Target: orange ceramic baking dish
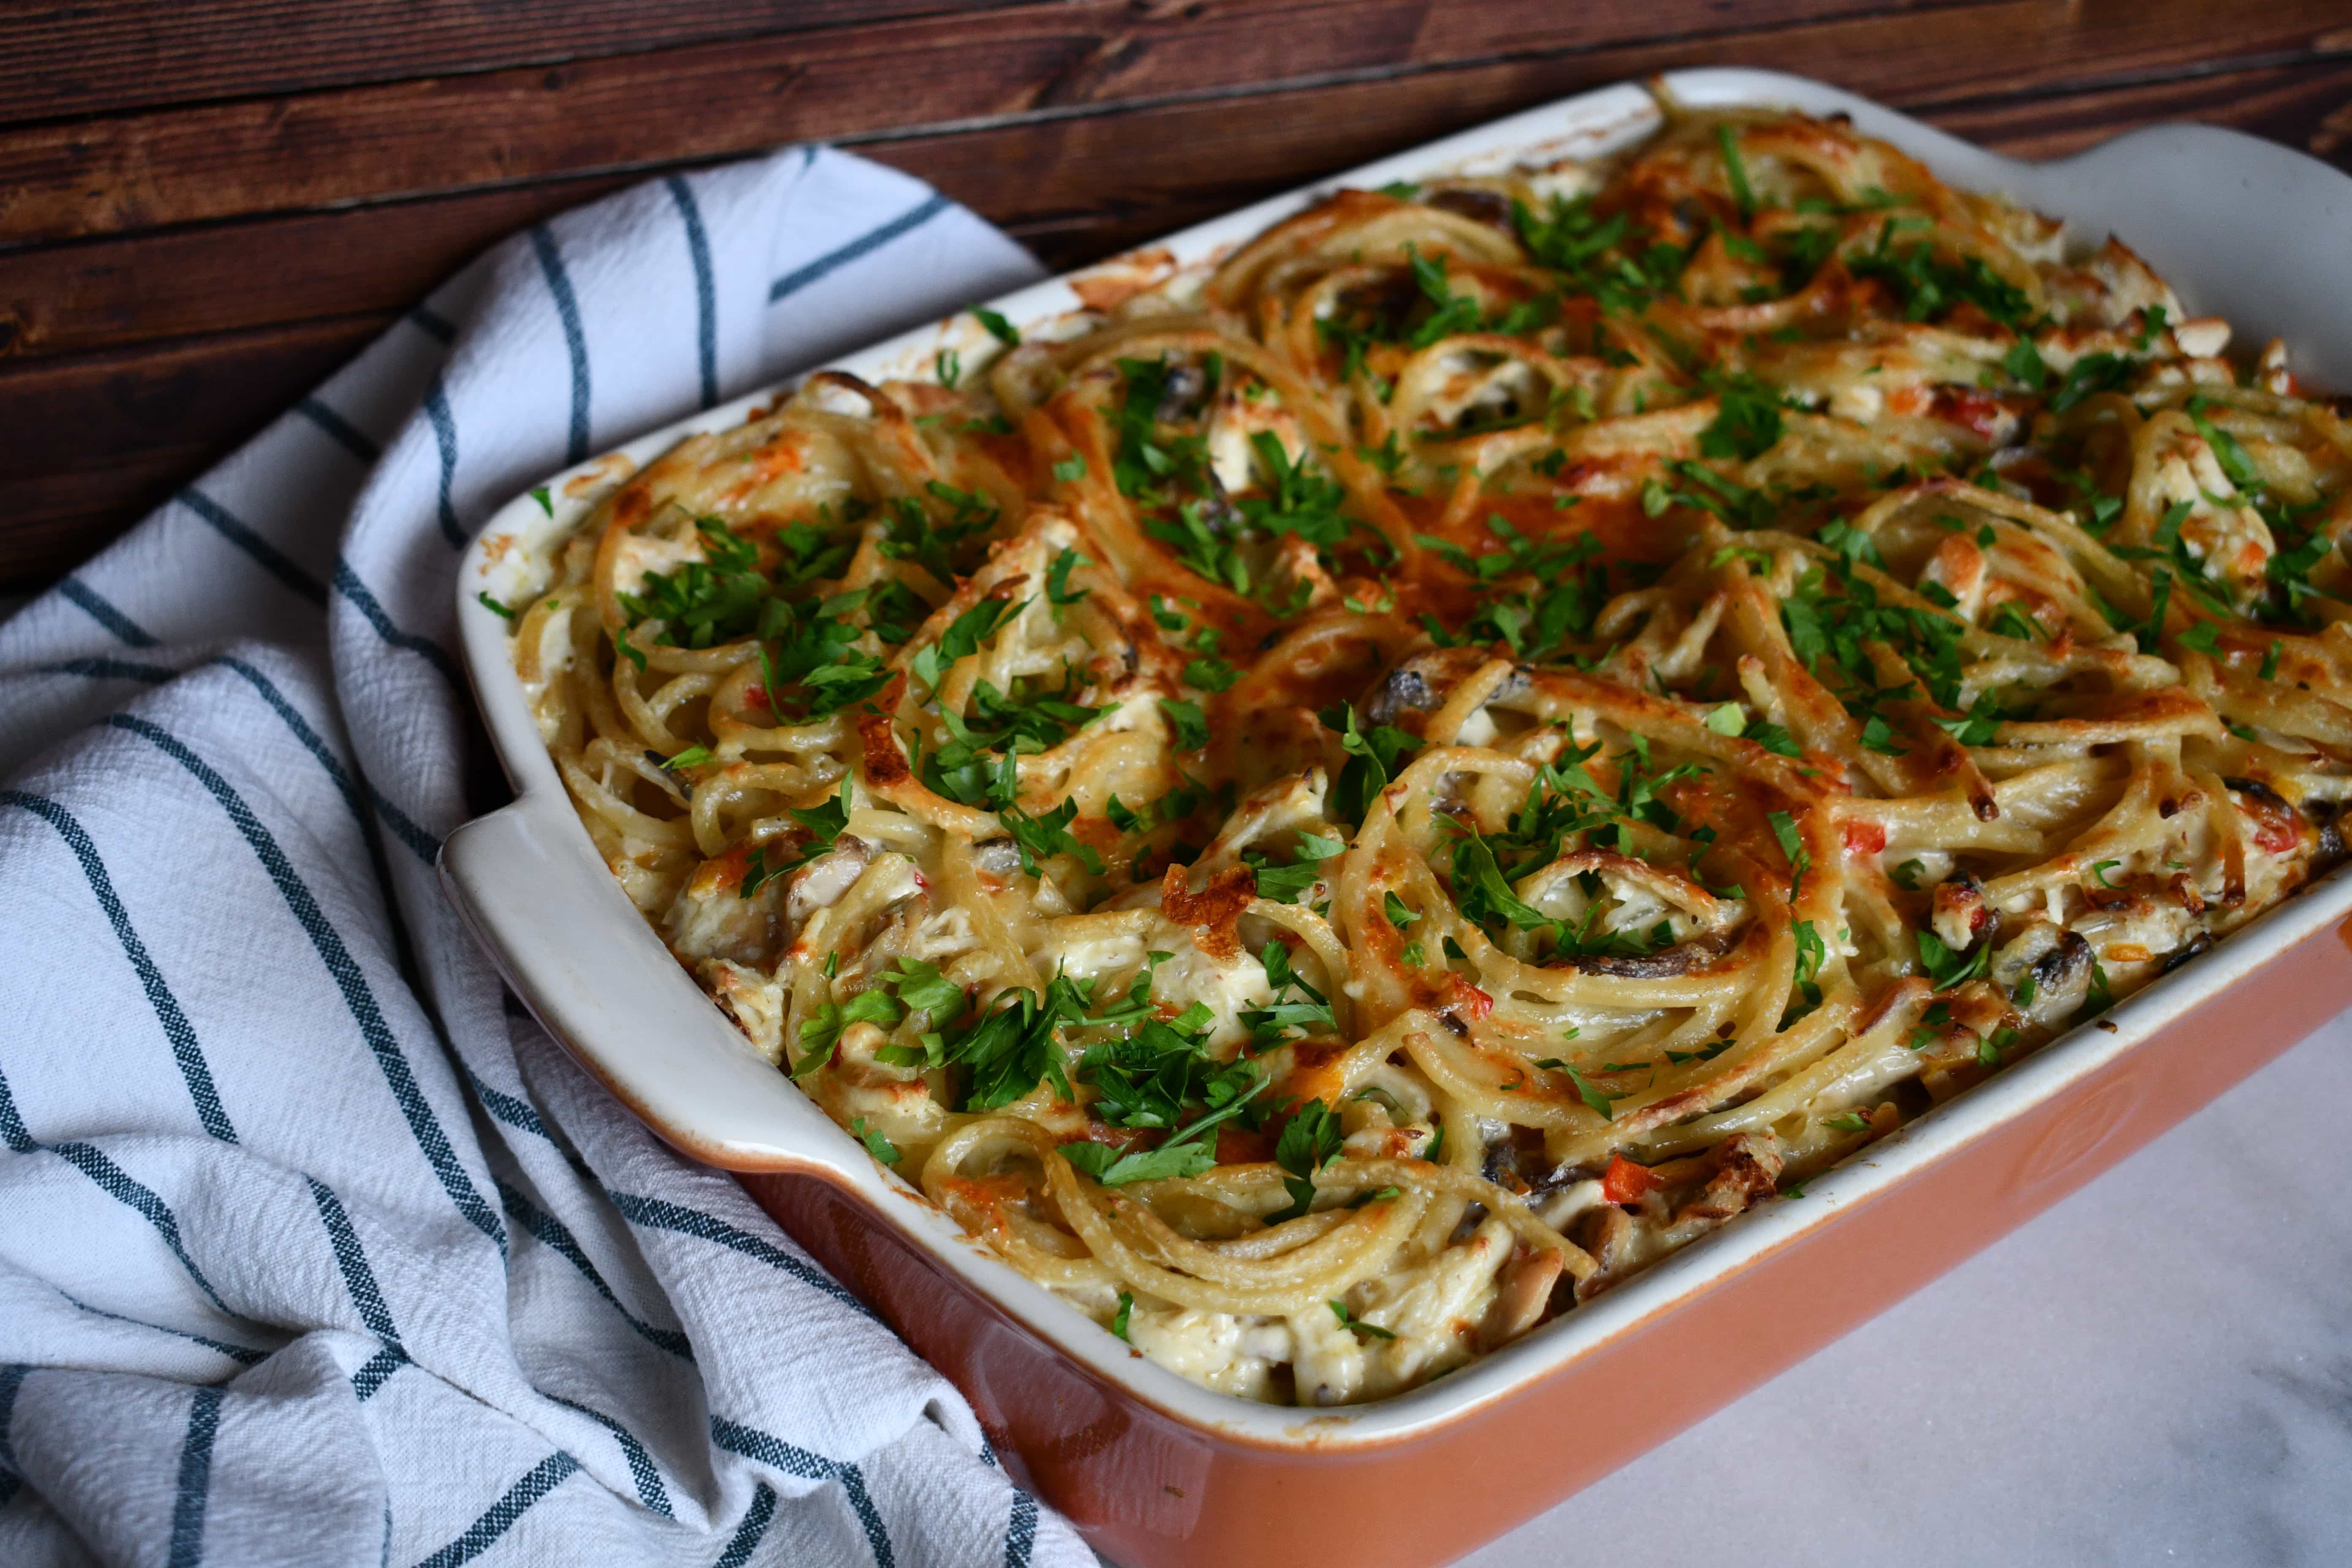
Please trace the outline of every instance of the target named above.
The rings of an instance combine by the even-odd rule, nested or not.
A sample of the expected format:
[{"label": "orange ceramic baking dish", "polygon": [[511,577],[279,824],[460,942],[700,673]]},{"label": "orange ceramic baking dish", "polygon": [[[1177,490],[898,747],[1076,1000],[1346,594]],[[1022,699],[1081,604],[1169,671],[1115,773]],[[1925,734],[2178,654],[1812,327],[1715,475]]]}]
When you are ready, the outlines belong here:
[{"label": "orange ceramic baking dish", "polygon": [[[688,1154],[734,1171],[781,1225],[965,1392],[1013,1472],[1129,1568],[1289,1568],[1305,1562],[1412,1565],[1443,1562],[1530,1517],[1723,1405],[1983,1247],[2198,1109],[2352,1002],[2352,878],[2329,877],[2119,1007],[1808,1184],[1804,1197],[1769,1203],[1620,1288],[1448,1377],[1387,1402],[1317,1411],[1253,1405],[1207,1391],[1154,1364],[986,1253],[751,1051],[637,914],[591,847],[536,732],[508,656],[504,624],[475,596],[523,597],[550,545],[590,504],[570,485],[596,464],[552,479],[555,516],[524,496],[495,516],[460,567],[457,604],[469,669],[517,800],[449,837],[441,865],[448,889],[518,993],[556,1037],[660,1135]],[[1961,187],[1997,190],[2067,221],[2089,243],[2118,232],[2200,313],[2223,314],[2256,340],[2284,335],[2307,379],[2352,387],[2352,306],[2341,264],[2352,252],[2352,181],[2307,157],[2229,132],[2189,126],[2147,130],[2059,164],[2007,162],[1823,84],[1770,73],[1713,69],[1666,79],[1685,103],[1773,105],[1850,116]],[[1516,116],[1342,176],[1356,186],[1608,152],[1639,140],[1658,122],[1652,96],[1630,83]],[[1265,202],[1081,275],[1009,295],[994,306],[1024,327],[1077,309],[1089,279],[1150,281],[1215,258],[1329,187]],[[844,362],[869,380],[920,374],[941,347],[981,348],[978,326],[962,315]],[[711,411],[620,448],[640,464],[689,433],[735,424],[769,394]],[[1540,1451],[1542,1466],[1497,1461]]]}]

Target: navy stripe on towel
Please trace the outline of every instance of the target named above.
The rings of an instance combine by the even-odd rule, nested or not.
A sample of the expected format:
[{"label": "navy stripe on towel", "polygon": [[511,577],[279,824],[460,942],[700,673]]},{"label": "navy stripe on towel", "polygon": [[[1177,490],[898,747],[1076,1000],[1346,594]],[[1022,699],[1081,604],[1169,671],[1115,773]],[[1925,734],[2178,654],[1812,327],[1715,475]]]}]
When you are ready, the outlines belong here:
[{"label": "navy stripe on towel", "polygon": [[149,1221],[198,1288],[224,1314],[243,1321],[215,1292],[186,1250],[173,1213],[154,1192],[130,1177],[103,1152],[86,1143],[73,1142],[45,1146],[34,1139],[21,1118],[4,1073],[0,1075],[0,1140],[19,1154],[47,1150],[74,1165],[103,1191]]},{"label": "navy stripe on towel", "polygon": [[[214,661],[246,679],[323,768],[364,830],[368,815],[353,782],[327,742],[262,672],[234,656],[224,656]],[[377,812],[406,847],[428,867],[435,863],[441,843],[371,784],[368,793]],[[389,879],[380,877],[388,897],[390,892]]]},{"label": "navy stripe on towel", "polygon": [[574,464],[586,460],[590,446],[590,367],[584,332],[575,294],[556,242],[545,225],[535,225],[528,232],[558,311],[571,361],[572,401],[568,461]]},{"label": "navy stripe on towel", "polygon": [[295,410],[362,462],[371,465],[380,460],[382,455],[380,444],[315,396],[308,396],[295,404]]},{"label": "navy stripe on towel", "polygon": [[192,487],[182,491],[175,499],[296,594],[323,608],[326,599],[326,586],[271,542],[206,495]]},{"label": "navy stripe on towel", "polygon": [[496,1542],[529,1509],[580,1468],[577,1459],[559,1449],[518,1480],[498,1501],[458,1537],[418,1564],[416,1568],[456,1568],[479,1555]]},{"label": "navy stripe on towel", "polygon": [[161,686],[176,678],[179,672],[165,667],[144,665],[107,658],[82,658],[66,660],[55,665],[38,667],[40,673],[72,675],[88,679],[112,679],[131,680],[152,686]]},{"label": "navy stripe on towel", "polygon": [[446,346],[454,342],[456,326],[425,304],[420,303],[410,310],[404,319],[422,331]]},{"label": "navy stripe on towel", "polygon": [[453,489],[457,454],[457,429],[442,379],[436,374],[423,403],[435,435],[439,463],[437,510],[438,523],[446,540],[456,548],[464,548],[467,542],[454,510]]},{"label": "navy stripe on towel", "polygon": [[127,645],[141,647],[156,646],[156,638],[80,580],[68,575],[59,585],[59,592],[69,601],[80,607],[110,633]]},{"label": "navy stripe on towel", "polygon": [[508,1244],[503,1225],[475,1189],[417,1084],[406,1058],[375,1000],[364,974],[278,845],[239,795],[217,772],[170,733],[145,720],[118,713],[106,722],[140,735],[179,763],[212,794],[247,840],[320,955],[385,1078],[388,1086],[424,1156],[462,1215],[496,1243],[503,1257]]},{"label": "navy stripe on towel", "polygon": [[1038,1523],[1038,1507],[1035,1500],[1026,1490],[1016,1488],[1008,1523],[1004,1563],[1006,1568],[1029,1568]]},{"label": "navy stripe on towel", "polygon": [[203,1538],[214,1447],[223,1394],[218,1387],[200,1387],[194,1391],[192,1411],[181,1460],[168,1560],[170,1568],[196,1568],[203,1557]]},{"label": "navy stripe on towel", "polygon": [[831,1460],[754,1428],[742,1426],[714,1414],[709,1419],[712,1441],[719,1447],[803,1479],[839,1481],[865,1531],[877,1568],[895,1568],[895,1555],[888,1531],[866,1487],[861,1471],[856,1465]]},{"label": "navy stripe on towel", "polygon": [[358,609],[385,643],[414,652],[434,665],[453,685],[463,690],[466,683],[454,659],[440,646],[430,639],[400,629],[345,560],[337,559],[333,587]]},{"label": "navy stripe on towel", "polygon": [[817,282],[835,271],[925,224],[951,205],[944,195],[933,195],[914,207],[873,230],[780,278],[772,284],[769,300],[772,305]]},{"label": "navy stripe on towel", "polygon": [[213,1351],[246,1366],[257,1365],[268,1358],[271,1352],[229,1343],[201,1334],[149,1322],[93,1306],[60,1289],[58,1294],[76,1309],[88,1314],[184,1340]]},{"label": "navy stripe on towel", "polygon": [[200,1121],[209,1134],[226,1142],[236,1142],[235,1129],[221,1102],[194,1029],[134,928],[89,833],[64,807],[43,796],[14,790],[0,792],[0,805],[16,805],[48,822],[72,852],[149,999],[194,1102]]},{"label": "navy stripe on towel", "polygon": [[679,208],[697,284],[698,351],[700,376],[700,406],[708,410],[718,402],[716,359],[717,329],[715,279],[708,237],[693,192],[683,176],[672,174],[663,182]]},{"label": "navy stripe on towel", "polygon": [[22,1484],[9,1436],[15,1402],[22,1384],[31,1368],[23,1363],[0,1366],[0,1507],[10,1500]]},{"label": "navy stripe on towel", "polygon": [[665,1517],[674,1517],[673,1508],[657,1468],[642,1443],[617,1421],[589,1406],[558,1395],[547,1394],[550,1399],[597,1423],[610,1432],[626,1458],[642,1505]]},{"label": "navy stripe on towel", "polygon": [[608,1195],[629,1222],[653,1228],[667,1229],[713,1242],[751,1257],[837,1299],[869,1318],[880,1321],[871,1309],[821,1271],[766,1242],[715,1216],[664,1200],[612,1191]]},{"label": "navy stripe on towel", "polygon": [[536,1207],[520,1192],[500,1180],[496,1186],[507,1213],[525,1231],[567,1260],[641,1339],[691,1363],[695,1359],[691,1344],[684,1332],[657,1327],[635,1316],[619,1300],[569,1229],[559,1218]]},{"label": "navy stripe on towel", "polygon": [[736,1531],[713,1568],[742,1568],[762,1538],[772,1519],[777,1495],[764,1481],[756,1486],[752,1500]]}]

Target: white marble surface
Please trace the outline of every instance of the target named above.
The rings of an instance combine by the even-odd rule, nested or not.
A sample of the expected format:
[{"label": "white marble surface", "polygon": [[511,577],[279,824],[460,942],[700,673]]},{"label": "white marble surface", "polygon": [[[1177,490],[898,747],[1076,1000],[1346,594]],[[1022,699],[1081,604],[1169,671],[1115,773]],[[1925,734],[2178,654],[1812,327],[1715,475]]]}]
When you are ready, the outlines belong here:
[{"label": "white marble surface", "polygon": [[2346,1015],[2140,1153],[1934,1285],[1724,1411],[1464,1562],[1465,1567],[1832,1564],[2352,1564],[2352,1014]]}]

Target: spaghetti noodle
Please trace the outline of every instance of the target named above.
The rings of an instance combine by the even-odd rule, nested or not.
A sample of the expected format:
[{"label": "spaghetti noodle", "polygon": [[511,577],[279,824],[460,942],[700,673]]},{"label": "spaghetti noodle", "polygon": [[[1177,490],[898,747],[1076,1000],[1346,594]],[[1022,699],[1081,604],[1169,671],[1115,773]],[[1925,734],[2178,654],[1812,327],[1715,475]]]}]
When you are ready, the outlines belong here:
[{"label": "spaghetti noodle", "polygon": [[513,655],[581,818],[629,895],[762,1055],[1003,1258],[1173,1370],[1235,1395],[1326,1405],[1402,1391],[1515,1338],[2044,1044],[2281,900],[2342,855],[2335,818],[2352,784],[2352,426],[2292,380],[2278,343],[2243,363],[2120,242],[2070,257],[2055,223],[1955,189],[1841,123],[1668,109],[1665,129],[1621,160],[1332,195],[1215,266],[1008,344],[983,367],[877,387],[836,373],[607,487],[517,620]]}]

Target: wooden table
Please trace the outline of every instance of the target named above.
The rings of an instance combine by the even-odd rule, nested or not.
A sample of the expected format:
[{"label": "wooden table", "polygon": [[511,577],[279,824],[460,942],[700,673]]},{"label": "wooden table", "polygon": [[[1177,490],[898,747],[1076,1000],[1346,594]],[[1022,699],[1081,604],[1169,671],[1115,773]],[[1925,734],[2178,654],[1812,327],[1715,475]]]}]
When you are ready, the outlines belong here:
[{"label": "wooden table", "polygon": [[1826,78],[2009,153],[2053,156],[2157,119],[2192,118],[2259,132],[2352,168],[2352,0],[2221,5],[2182,0],[84,0],[69,6],[0,0],[0,595],[50,583],[253,433],[468,257],[508,231],[644,176],[803,139],[826,138],[914,173],[1012,230],[1054,267],[1083,261],[1325,172],[1544,100],[1670,67],[1748,63]]}]

